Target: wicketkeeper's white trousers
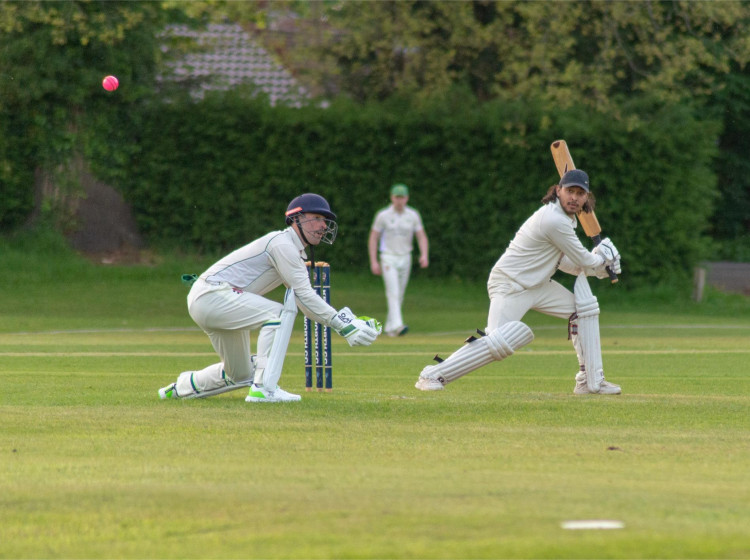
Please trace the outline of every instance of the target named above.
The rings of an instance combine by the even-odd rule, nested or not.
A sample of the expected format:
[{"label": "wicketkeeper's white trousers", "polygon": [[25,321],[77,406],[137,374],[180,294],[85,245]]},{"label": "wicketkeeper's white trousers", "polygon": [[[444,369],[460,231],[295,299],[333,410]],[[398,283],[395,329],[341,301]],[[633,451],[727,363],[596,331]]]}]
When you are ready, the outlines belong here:
[{"label": "wicketkeeper's white trousers", "polygon": [[199,278],[194,284],[188,296],[188,308],[190,315],[209,337],[214,349],[221,359],[219,363],[208,366],[178,380],[178,394],[182,396],[189,392],[183,384],[190,383],[200,392],[226,386],[225,377],[234,383],[246,382],[254,373],[254,368],[251,362],[251,350],[250,331],[259,329],[257,345],[257,365],[259,369],[264,367],[274,339],[275,332],[278,328],[282,305],[259,295],[237,289],[225,283],[212,285]]},{"label": "wicketkeeper's white trousers", "polygon": [[490,307],[488,317],[487,333],[496,328],[511,321],[520,321],[528,311],[532,309],[545,314],[562,318],[567,320],[576,310],[574,293],[555,281],[551,281],[534,288],[526,289],[500,273],[493,271],[488,281],[488,292],[490,299]]},{"label": "wicketkeeper's white trousers", "polygon": [[380,253],[380,261],[386,296],[388,307],[388,311],[384,329],[386,333],[405,326],[402,315],[402,307],[406,290],[411,272],[412,262],[411,254],[403,255],[395,255]]}]

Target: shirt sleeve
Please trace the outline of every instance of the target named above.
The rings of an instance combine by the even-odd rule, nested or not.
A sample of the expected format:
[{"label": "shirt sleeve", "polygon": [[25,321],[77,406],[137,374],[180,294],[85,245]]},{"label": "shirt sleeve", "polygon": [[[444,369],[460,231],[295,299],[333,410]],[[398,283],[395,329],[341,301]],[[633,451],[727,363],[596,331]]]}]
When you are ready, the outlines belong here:
[{"label": "shirt sleeve", "polygon": [[421,214],[415,209],[413,209],[415,217],[415,222],[413,231],[415,232],[415,233],[424,229],[423,223],[422,221]]},{"label": "shirt sleeve", "polygon": [[595,268],[601,266],[604,262],[603,258],[590,252],[584,247],[576,234],[572,223],[556,212],[551,212],[546,214],[543,220],[542,226],[550,243],[559,249],[569,260],[573,266],[580,268]]},{"label": "shirt sleeve", "polygon": [[381,210],[376,213],[371,229],[381,234],[385,229],[384,218],[383,219],[384,212]]},{"label": "shirt sleeve", "polygon": [[298,306],[305,316],[309,317],[317,322],[330,326],[331,321],[337,313],[335,309],[324,301],[316,292],[311,285],[304,259],[293,245],[286,243],[281,243],[268,248],[283,283],[294,291]]}]

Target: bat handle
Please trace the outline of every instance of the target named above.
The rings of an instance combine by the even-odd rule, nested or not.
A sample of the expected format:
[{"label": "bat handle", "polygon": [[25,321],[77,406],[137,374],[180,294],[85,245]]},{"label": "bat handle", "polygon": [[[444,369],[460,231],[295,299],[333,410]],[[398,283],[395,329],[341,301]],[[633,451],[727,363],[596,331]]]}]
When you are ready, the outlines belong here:
[{"label": "bat handle", "polygon": [[[612,284],[617,283],[619,279],[616,273],[608,266],[605,269],[610,279]],[[596,235],[591,238],[595,246],[601,243],[601,235]]]},{"label": "bat handle", "polygon": [[608,266],[605,269],[609,276],[611,280],[611,283],[616,283],[620,280],[619,279],[616,273]]}]

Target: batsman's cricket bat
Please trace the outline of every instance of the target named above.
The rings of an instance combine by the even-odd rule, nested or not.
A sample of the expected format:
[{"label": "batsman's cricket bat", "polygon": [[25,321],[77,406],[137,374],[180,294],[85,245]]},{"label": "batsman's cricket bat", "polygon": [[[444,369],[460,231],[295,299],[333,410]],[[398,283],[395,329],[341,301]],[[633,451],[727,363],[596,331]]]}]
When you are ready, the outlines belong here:
[{"label": "batsman's cricket bat", "polygon": [[[550,149],[560,177],[569,170],[576,169],[565,140],[557,140],[551,144]],[[601,242],[601,233],[602,229],[594,212],[589,212],[579,211],[577,215],[578,219],[582,226],[586,235],[591,238],[595,246]],[[607,266],[606,270],[613,284],[618,282],[618,276]]]}]

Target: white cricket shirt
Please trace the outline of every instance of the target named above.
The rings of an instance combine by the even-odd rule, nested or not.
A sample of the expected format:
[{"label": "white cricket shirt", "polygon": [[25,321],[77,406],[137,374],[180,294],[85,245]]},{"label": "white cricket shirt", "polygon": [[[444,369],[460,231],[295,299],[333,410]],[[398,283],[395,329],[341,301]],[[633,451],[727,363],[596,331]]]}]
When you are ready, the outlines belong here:
[{"label": "white cricket shirt", "polygon": [[305,263],[307,259],[304,244],[291,227],[284,230],[271,232],[234,251],[221,259],[206,270],[200,277],[211,285],[226,283],[236,288],[260,295],[264,294],[283,284],[294,289],[297,302],[304,314],[309,316],[315,320],[330,326],[330,322],[336,314],[336,310],[325,302],[312,288]]},{"label": "white cricket shirt", "polygon": [[373,222],[372,229],[380,234],[379,243],[379,253],[402,256],[410,254],[413,249],[413,238],[415,233],[423,229],[423,225],[419,211],[407,205],[401,213],[397,212],[392,204],[377,212]]},{"label": "white cricket shirt", "polygon": [[587,268],[600,267],[604,262],[603,258],[586,250],[575,232],[577,221],[576,216],[569,216],[562,208],[557,200],[541,207],[522,225],[503,254],[493,267],[491,277],[500,274],[508,277],[525,288],[532,288],[549,281],[557,269],[564,254],[576,267]]}]

